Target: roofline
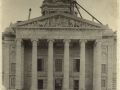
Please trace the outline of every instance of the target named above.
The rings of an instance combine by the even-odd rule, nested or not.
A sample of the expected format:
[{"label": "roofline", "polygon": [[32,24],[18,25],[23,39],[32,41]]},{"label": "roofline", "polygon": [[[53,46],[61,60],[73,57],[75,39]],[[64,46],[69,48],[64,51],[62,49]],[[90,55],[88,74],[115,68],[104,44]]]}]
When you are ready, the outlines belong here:
[{"label": "roofline", "polygon": [[70,18],[75,19],[77,21],[81,21],[86,23],[86,22],[92,25],[94,25],[105,28],[109,28],[107,26],[102,24],[102,25],[98,23],[85,19],[80,18],[76,16],[64,13],[57,12],[57,13],[52,14],[44,16],[37,17],[29,20],[22,21],[18,23],[16,23],[12,26],[14,27],[26,24],[33,22],[37,20],[41,20],[44,19],[57,15],[63,15]]}]

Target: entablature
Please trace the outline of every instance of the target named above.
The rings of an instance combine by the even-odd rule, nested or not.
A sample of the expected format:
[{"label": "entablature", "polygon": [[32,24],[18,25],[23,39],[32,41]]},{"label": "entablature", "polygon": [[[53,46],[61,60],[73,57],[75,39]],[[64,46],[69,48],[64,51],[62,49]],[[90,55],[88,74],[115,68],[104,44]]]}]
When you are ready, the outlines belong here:
[{"label": "entablature", "polygon": [[27,29],[20,29],[20,28],[16,30],[16,38],[20,38],[29,39],[33,38],[44,39],[51,39],[49,38],[56,39],[98,39],[102,38],[102,31],[100,30],[89,30],[83,29],[79,30],[75,29],[76,30],[70,29],[61,28],[55,29],[57,28],[53,29],[55,28],[52,29],[52,28],[48,30],[49,29],[29,29],[31,30]]}]

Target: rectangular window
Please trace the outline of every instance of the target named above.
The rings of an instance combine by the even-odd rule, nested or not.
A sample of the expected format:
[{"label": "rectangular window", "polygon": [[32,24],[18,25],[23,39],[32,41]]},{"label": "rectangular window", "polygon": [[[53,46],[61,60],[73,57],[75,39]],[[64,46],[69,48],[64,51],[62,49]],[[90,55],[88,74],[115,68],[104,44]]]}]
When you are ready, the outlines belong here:
[{"label": "rectangular window", "polygon": [[106,73],[106,64],[102,64],[102,73]]},{"label": "rectangular window", "polygon": [[56,59],[55,62],[55,71],[58,72],[62,72],[62,59]]},{"label": "rectangular window", "polygon": [[15,87],[15,77],[11,76],[10,79],[10,89],[14,89]]},{"label": "rectangular window", "polygon": [[44,71],[44,60],[42,59],[38,59],[37,66],[37,70],[41,72]]},{"label": "rectangular window", "polygon": [[55,80],[55,90],[62,90],[62,79],[59,79],[59,78]]},{"label": "rectangular window", "polygon": [[73,68],[74,72],[79,72],[80,70],[80,59],[74,59]]},{"label": "rectangular window", "polygon": [[15,74],[16,68],[16,64],[15,63],[11,63],[11,73]]},{"label": "rectangular window", "polygon": [[43,80],[41,79],[39,80],[38,81],[38,89],[43,89]]},{"label": "rectangular window", "polygon": [[74,90],[79,90],[79,80],[74,80]]},{"label": "rectangular window", "polygon": [[107,81],[103,80],[101,82],[101,87],[106,87],[106,82]]}]

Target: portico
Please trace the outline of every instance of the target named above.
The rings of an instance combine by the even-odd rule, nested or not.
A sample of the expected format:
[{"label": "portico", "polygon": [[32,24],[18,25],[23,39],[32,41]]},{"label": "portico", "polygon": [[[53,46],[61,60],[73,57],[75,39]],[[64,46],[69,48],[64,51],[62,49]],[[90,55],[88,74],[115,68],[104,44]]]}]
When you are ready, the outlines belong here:
[{"label": "portico", "polygon": [[[101,86],[101,74],[100,76],[101,70],[100,64],[101,46],[101,40],[79,39],[75,40],[69,39],[63,39],[65,40],[60,39],[63,44],[64,50],[63,54],[64,54],[63,74],[63,85],[62,90],[69,90],[70,88],[69,84],[70,82],[70,71],[69,73],[70,66],[69,61],[70,63],[70,53],[69,55],[70,44],[75,41],[76,42],[78,42],[80,48],[79,49],[80,66],[79,79],[79,90],[85,90],[85,66],[86,68],[85,62],[86,54],[85,56],[85,51],[86,43],[92,41],[94,45],[93,44],[95,51],[94,49],[94,53],[96,53],[96,60],[94,60],[94,64],[95,64],[93,68],[93,75],[95,75],[93,79],[93,85],[94,90],[96,90],[96,88],[100,88]],[[47,39],[45,40],[48,45],[48,47],[47,52],[48,50],[48,61],[47,82],[47,90],[54,90],[54,43],[58,41],[56,40],[60,40],[59,39]],[[31,38],[32,48],[32,57],[31,80],[31,90],[38,90],[38,73],[37,68],[38,50],[38,41],[39,43],[42,39],[35,38]],[[17,52],[20,51],[19,52],[16,58],[19,59],[17,63],[19,64],[23,62],[22,59],[19,58],[21,54],[20,55],[21,51],[19,49],[21,48],[21,45],[24,40],[24,39],[20,38],[22,39],[16,39],[17,43]],[[22,75],[24,72],[21,71],[23,70],[18,70],[22,72],[17,72],[16,70],[16,75],[18,75],[19,76],[15,79],[17,80],[16,83],[21,90],[24,86],[21,86],[21,84],[17,84],[17,82],[21,82],[22,83],[24,82],[22,78],[23,78]],[[16,68],[16,69],[21,68],[23,68],[18,65]],[[20,74],[17,74],[18,73]]]}]

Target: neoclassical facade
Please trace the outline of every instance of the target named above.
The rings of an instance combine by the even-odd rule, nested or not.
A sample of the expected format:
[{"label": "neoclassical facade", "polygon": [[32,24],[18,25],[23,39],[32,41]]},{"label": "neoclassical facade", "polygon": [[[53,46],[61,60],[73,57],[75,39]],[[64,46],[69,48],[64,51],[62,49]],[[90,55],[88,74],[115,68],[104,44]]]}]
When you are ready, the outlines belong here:
[{"label": "neoclassical facade", "polygon": [[70,5],[67,1],[56,0],[44,0],[43,4],[41,8],[42,12],[42,16],[24,21],[19,21],[14,24],[10,25],[3,34],[3,44],[2,42],[3,48],[3,84],[7,90],[116,90],[116,35],[108,26],[101,24],[88,20],[81,18],[79,18],[73,8],[69,9]]}]

